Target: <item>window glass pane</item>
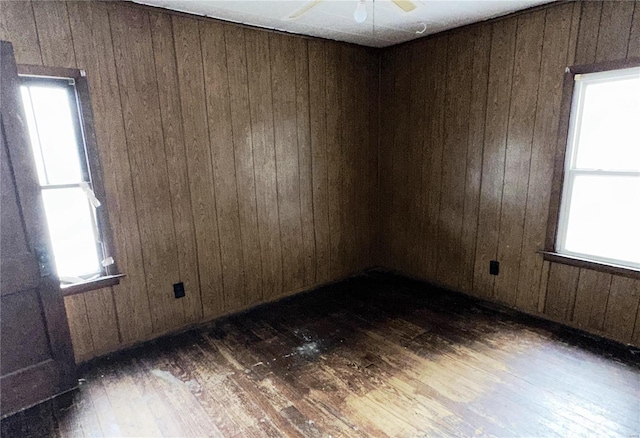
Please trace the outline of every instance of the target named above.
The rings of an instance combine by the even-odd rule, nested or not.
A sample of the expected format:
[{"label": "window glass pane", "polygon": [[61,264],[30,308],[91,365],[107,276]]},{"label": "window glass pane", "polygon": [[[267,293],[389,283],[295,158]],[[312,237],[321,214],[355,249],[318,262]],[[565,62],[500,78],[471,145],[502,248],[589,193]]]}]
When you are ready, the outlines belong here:
[{"label": "window glass pane", "polygon": [[[68,92],[65,85],[60,86],[48,85],[29,85],[31,108],[24,108],[27,110],[31,109],[34,116],[27,120],[30,125],[29,129],[32,141],[38,140],[44,161],[44,166],[48,184],[57,184],[76,183],[82,181],[82,171],[74,125],[78,122],[73,119]],[[35,118],[36,127],[31,126]]]},{"label": "window glass pane", "polygon": [[36,127],[29,89],[27,86],[21,86],[21,92],[24,105],[30,139],[31,144],[36,165],[39,182],[42,186],[47,183],[44,167],[43,157]]},{"label": "window glass pane", "polygon": [[606,81],[584,82],[584,89],[581,124],[578,128],[578,138],[576,161],[576,167],[582,169],[631,170],[640,170],[640,68],[638,75],[616,80]]},{"label": "window glass pane", "polygon": [[581,175],[576,175],[573,186],[573,192],[570,200],[565,249],[572,252],[640,264],[640,177]]},{"label": "window glass pane", "polygon": [[51,189],[42,190],[49,231],[52,239],[53,249],[58,275],[62,277],[77,277],[100,272],[100,265],[94,232],[93,217],[93,212],[86,195],[81,188],[73,187],[74,188]]}]

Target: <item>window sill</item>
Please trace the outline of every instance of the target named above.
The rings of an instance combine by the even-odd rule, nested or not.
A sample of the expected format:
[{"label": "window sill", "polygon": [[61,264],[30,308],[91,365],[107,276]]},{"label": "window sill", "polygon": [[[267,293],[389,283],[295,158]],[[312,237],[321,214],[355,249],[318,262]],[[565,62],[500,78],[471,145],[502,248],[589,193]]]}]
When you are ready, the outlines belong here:
[{"label": "window sill", "polygon": [[65,285],[61,285],[62,296],[68,296],[87,292],[113,286],[119,284],[121,278],[125,277],[125,274],[118,274],[114,275],[110,275],[101,277],[84,282]]},{"label": "window sill", "polygon": [[539,251],[539,253],[543,255],[544,260],[551,262],[564,264],[572,266],[594,270],[635,279],[640,279],[640,270],[633,268],[599,262],[547,251]]}]

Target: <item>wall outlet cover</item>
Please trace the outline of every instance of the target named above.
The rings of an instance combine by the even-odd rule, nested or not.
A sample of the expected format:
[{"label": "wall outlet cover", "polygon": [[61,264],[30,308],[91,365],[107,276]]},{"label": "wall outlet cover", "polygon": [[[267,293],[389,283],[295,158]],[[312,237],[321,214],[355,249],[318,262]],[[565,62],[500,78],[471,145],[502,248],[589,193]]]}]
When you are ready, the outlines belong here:
[{"label": "wall outlet cover", "polygon": [[174,294],[176,299],[184,297],[185,295],[184,283],[180,282],[173,285]]}]

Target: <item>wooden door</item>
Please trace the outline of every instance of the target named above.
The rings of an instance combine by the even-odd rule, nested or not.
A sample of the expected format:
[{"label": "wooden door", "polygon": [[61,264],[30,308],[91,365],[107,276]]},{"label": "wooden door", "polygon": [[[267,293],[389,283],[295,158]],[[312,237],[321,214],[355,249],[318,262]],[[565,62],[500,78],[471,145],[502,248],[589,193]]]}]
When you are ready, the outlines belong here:
[{"label": "wooden door", "polygon": [[0,412],[3,417],[73,388],[77,384],[75,366],[68,324],[58,279],[54,271],[43,204],[37,181],[34,159],[28,141],[24,113],[20,98],[19,81],[12,45],[2,40],[0,50],[1,61],[0,82],[1,87],[0,104],[1,116],[0,155],[0,347]]}]

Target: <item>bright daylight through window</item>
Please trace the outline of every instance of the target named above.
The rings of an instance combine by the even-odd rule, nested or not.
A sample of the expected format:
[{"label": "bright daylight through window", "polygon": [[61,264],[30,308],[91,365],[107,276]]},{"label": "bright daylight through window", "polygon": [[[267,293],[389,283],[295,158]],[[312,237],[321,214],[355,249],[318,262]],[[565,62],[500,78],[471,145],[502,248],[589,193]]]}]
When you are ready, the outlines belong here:
[{"label": "bright daylight through window", "polygon": [[77,96],[73,80],[30,77],[23,77],[21,91],[36,168],[45,208],[58,276],[62,282],[72,283],[100,276],[102,270],[101,261],[103,257],[98,233],[95,210],[99,203],[93,195],[89,169],[85,150]]},{"label": "bright daylight through window", "polygon": [[621,266],[640,269],[640,67],[576,75],[575,79],[566,157],[564,182],[556,247],[557,253]]}]

